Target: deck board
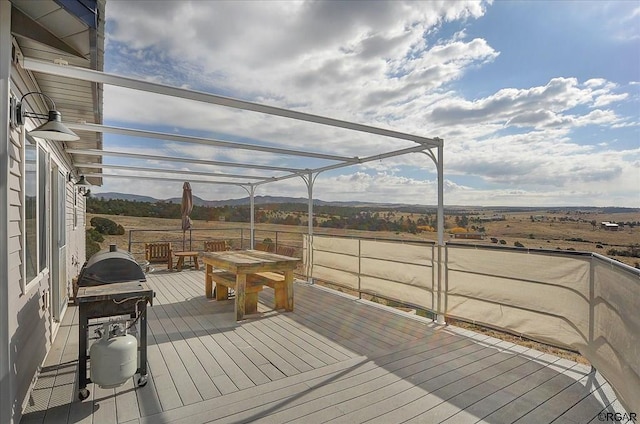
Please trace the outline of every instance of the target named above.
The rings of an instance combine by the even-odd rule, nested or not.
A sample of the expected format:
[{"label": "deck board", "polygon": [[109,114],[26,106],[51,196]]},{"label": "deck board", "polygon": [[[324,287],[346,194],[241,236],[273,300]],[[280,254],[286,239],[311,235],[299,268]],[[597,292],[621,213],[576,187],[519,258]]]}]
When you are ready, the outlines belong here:
[{"label": "deck board", "polygon": [[296,282],[294,312],[273,311],[273,290],[266,288],[259,295],[258,313],[236,323],[232,299],[219,302],[204,296],[204,272],[185,269],[181,272],[160,271],[149,274],[148,281],[156,295],[153,306],[148,309],[148,384],[137,388],[133,378],[117,389],[102,389],[89,383],[90,397],[84,401],[77,400],[77,355],[78,343],[77,308],[70,306],[30,397],[22,422],[31,423],[220,423],[254,422],[271,423],[445,422],[450,423],[563,422],[572,423],[595,422],[600,411],[623,412],[610,386],[598,373],[583,365],[464,329],[438,326],[424,319],[317,286]]}]

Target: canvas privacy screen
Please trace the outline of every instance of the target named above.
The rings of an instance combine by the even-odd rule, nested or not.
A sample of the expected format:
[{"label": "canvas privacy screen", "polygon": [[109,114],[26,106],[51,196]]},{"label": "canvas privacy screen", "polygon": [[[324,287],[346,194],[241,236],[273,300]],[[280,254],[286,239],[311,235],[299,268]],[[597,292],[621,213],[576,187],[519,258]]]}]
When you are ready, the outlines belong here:
[{"label": "canvas privacy screen", "polygon": [[433,312],[501,329],[533,339],[580,352],[607,378],[625,407],[640,405],[640,272],[595,254],[507,248],[450,243],[445,246],[440,265],[442,273],[438,275],[437,249],[435,245],[324,236],[312,236],[311,251],[306,250],[305,258],[308,274],[315,279],[331,282],[351,289],[424,308]]},{"label": "canvas privacy screen", "polygon": [[[390,299],[431,310],[434,306],[434,278],[433,259],[434,247],[433,243],[414,244],[362,239],[339,238],[326,236],[313,236],[312,269],[311,274],[313,278],[337,284],[353,290],[364,292],[373,295],[380,295]],[[305,247],[307,239],[305,235]],[[307,255],[303,256],[307,261]]]}]

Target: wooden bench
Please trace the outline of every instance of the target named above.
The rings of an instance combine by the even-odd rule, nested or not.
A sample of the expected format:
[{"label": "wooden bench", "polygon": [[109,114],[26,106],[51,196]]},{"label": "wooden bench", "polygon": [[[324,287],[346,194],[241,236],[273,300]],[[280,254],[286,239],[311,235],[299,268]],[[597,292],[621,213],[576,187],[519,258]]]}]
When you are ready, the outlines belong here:
[{"label": "wooden bench", "polygon": [[[276,309],[280,309],[286,305],[286,300],[285,279],[284,274],[277,272],[266,271],[251,274],[246,278],[255,283],[260,283],[274,289]],[[279,246],[276,250],[279,255],[294,257],[294,248],[290,247]]]},{"label": "wooden bench", "polygon": [[287,299],[287,295],[284,275],[277,272],[270,272],[261,272],[247,275],[247,281],[253,284],[258,284],[262,286],[268,286],[274,290],[274,301],[275,305],[274,309],[286,309]]},{"label": "wooden bench", "polygon": [[[212,272],[206,274],[206,285],[205,290],[207,294],[211,293],[213,282],[215,282],[216,286],[214,293],[217,301],[226,300],[228,299],[228,289],[236,289],[236,275],[228,272],[217,272]],[[263,284],[247,280],[245,288],[245,299],[244,303],[245,307],[245,314],[257,313],[258,294],[263,288]]]},{"label": "wooden bench", "polygon": [[173,252],[172,248],[171,243],[145,243],[145,258],[149,263],[153,263],[166,262],[170,271],[173,267]]}]

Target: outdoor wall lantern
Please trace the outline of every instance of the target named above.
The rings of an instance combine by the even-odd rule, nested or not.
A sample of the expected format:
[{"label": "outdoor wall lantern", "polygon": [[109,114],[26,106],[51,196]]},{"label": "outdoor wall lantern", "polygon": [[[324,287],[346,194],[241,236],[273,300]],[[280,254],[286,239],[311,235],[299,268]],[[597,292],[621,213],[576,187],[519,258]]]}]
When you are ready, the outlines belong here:
[{"label": "outdoor wall lantern", "polygon": [[[12,126],[16,127],[24,125],[26,117],[42,119],[48,121],[28,133],[32,136],[42,138],[54,141],[75,141],[80,137],[64,125],[61,121],[61,113],[57,111],[53,100],[48,96],[40,92],[28,92],[17,101],[13,96],[10,101],[11,119]],[[48,112],[48,115],[34,112],[29,112],[25,110],[26,105],[23,101],[28,95],[39,95],[50,102],[52,107]]]},{"label": "outdoor wall lantern", "polygon": [[87,193],[90,193],[90,189],[91,185],[85,178],[83,174],[81,177],[80,175],[80,180],[74,184],[74,186],[80,194],[87,195]]}]

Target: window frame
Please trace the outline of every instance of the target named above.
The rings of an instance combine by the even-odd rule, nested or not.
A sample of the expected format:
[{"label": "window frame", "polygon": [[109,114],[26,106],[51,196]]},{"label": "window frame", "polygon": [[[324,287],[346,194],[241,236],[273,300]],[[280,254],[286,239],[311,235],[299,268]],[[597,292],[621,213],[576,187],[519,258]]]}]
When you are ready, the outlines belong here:
[{"label": "window frame", "polygon": [[[22,223],[22,262],[20,284],[21,291],[23,295],[30,291],[39,283],[48,278],[50,271],[50,253],[51,197],[51,184],[50,180],[51,166],[51,154],[49,148],[45,143],[34,137],[28,136],[25,130],[23,138],[22,163],[22,172],[23,178],[21,190],[21,199],[23,206],[21,215]],[[35,149],[35,190],[35,245],[32,249],[35,254],[35,261],[36,271],[34,276],[27,276],[27,245],[29,236],[26,229],[27,213],[26,209],[28,176],[26,159],[28,143]]]}]

